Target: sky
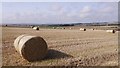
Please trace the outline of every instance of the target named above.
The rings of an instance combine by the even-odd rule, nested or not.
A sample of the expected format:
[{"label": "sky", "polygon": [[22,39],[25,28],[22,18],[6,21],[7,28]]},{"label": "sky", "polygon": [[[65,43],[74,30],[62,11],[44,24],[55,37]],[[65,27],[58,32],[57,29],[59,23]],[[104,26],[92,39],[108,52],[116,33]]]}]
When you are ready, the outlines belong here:
[{"label": "sky", "polygon": [[1,0],[1,2],[119,2],[120,0]]},{"label": "sky", "polygon": [[75,23],[84,23],[101,22],[111,22],[118,21],[118,3],[116,2],[3,2],[2,5],[2,23],[5,24],[58,24]]}]

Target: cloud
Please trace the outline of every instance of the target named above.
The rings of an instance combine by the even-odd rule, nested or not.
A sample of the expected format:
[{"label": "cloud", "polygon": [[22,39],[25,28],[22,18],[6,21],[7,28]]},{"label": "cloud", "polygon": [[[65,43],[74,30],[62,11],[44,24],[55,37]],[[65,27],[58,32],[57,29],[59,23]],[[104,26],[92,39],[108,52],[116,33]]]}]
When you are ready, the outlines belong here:
[{"label": "cloud", "polygon": [[84,6],[80,12],[80,16],[79,14],[80,18],[84,18],[90,15],[90,14],[92,10],[93,9],[89,6]]},{"label": "cloud", "polygon": [[60,16],[65,16],[69,13],[67,8],[64,8],[66,7],[59,4],[60,3],[55,3],[54,5],[53,3],[51,10],[48,10],[49,12],[48,16],[49,15],[57,17],[56,16],[62,17]]},{"label": "cloud", "polygon": [[99,10],[100,12],[104,13],[108,13],[113,11],[113,7],[109,6],[110,7],[104,7],[103,9]]},{"label": "cloud", "polygon": [[91,11],[91,7],[90,6],[87,6],[83,7],[83,9],[79,12],[84,13],[89,13]]},{"label": "cloud", "polygon": [[60,5],[58,4],[60,3],[56,3],[51,5],[51,10],[55,11],[59,11],[63,9],[64,8]]},{"label": "cloud", "polygon": [[[101,3],[101,4],[98,5],[100,6],[88,5],[89,4],[85,5],[77,5],[77,7],[76,8],[72,7],[76,5],[74,4],[75,5],[71,5],[73,4],[72,2],[70,6],[68,6],[67,2],[66,5],[64,5],[57,3],[55,3],[50,6],[46,8],[45,6],[44,8],[42,7],[43,8],[39,7],[42,9],[38,9],[32,10],[33,9],[28,10],[24,10],[26,9],[19,11],[15,12],[17,13],[13,13],[7,12],[9,13],[4,13],[4,21],[7,22],[12,22],[17,23],[15,22],[30,23],[42,23],[40,24],[45,23],[66,23],[70,22],[68,23],[75,22],[88,22],[103,21],[111,21],[116,20],[117,11],[116,11],[115,7],[111,7],[114,5],[110,5],[109,3],[109,6],[106,2],[106,5]],[[106,6],[101,6],[101,5],[105,5]],[[42,10],[43,9],[45,10]]]}]

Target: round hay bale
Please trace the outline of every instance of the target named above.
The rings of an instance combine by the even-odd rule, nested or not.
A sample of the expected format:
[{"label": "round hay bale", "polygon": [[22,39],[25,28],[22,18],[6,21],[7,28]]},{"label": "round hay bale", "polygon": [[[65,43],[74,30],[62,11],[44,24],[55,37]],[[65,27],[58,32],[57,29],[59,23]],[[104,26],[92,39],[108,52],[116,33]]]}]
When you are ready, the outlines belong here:
[{"label": "round hay bale", "polygon": [[14,42],[15,49],[18,51],[23,58],[29,61],[34,61],[43,59],[47,53],[48,49],[47,44],[43,38],[42,37],[34,36],[24,35],[20,35],[22,36],[17,37],[15,41]]},{"label": "round hay bale", "polygon": [[54,26],[53,29],[56,29]]},{"label": "round hay bale", "polygon": [[68,28],[71,29],[73,28]]},{"label": "round hay bale", "polygon": [[55,27],[58,29],[60,29],[60,27]]},{"label": "round hay bale", "polygon": [[33,27],[34,30],[39,30],[39,27]]},{"label": "round hay bale", "polygon": [[115,30],[108,30],[105,32],[111,33],[115,33]]},{"label": "round hay bale", "polygon": [[96,30],[94,28],[90,30]]},{"label": "round hay bale", "polygon": [[86,29],[82,28],[79,29],[82,31],[86,31]]}]

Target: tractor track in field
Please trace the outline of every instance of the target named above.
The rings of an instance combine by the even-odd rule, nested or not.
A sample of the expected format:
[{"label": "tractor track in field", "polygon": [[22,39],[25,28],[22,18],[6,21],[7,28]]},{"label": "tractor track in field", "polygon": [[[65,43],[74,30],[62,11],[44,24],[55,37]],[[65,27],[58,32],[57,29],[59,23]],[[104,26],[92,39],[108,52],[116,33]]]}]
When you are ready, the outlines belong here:
[{"label": "tractor track in field", "polygon": [[[111,64],[115,64],[118,65],[118,63],[113,61],[113,63],[112,60],[118,60],[117,55],[119,54],[115,53],[109,53],[105,54],[99,55],[92,57],[82,59],[74,58],[76,59],[69,60],[69,62],[70,60],[69,65],[74,66],[98,66],[102,64],[104,65],[105,64],[109,64],[107,65]],[[110,62],[111,60],[111,63],[108,63]],[[108,61],[108,62],[104,62],[107,61]]]},{"label": "tractor track in field", "polygon": [[[49,47],[52,48],[61,47],[65,47],[78,46],[85,46],[91,44],[95,44],[100,45],[102,43],[106,43],[107,41],[107,43],[112,42],[112,40],[108,42],[109,39],[107,40],[102,40],[102,39],[100,40],[96,39],[84,40],[77,39],[71,40],[66,40],[68,39],[64,40],[65,41],[62,40],[60,41],[48,42]],[[114,42],[113,41],[113,43],[114,43]]]}]

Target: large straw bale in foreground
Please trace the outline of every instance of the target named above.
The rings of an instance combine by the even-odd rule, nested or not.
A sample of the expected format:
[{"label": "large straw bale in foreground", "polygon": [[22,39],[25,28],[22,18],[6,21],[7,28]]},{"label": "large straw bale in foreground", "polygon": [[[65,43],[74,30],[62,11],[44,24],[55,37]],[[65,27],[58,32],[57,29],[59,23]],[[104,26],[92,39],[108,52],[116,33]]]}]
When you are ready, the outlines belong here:
[{"label": "large straw bale in foreground", "polygon": [[14,42],[15,49],[20,53],[23,58],[29,61],[33,61],[40,60],[44,58],[46,54],[48,49],[47,44],[43,38],[42,37],[34,36],[24,35],[20,35],[19,38],[18,36]]}]

